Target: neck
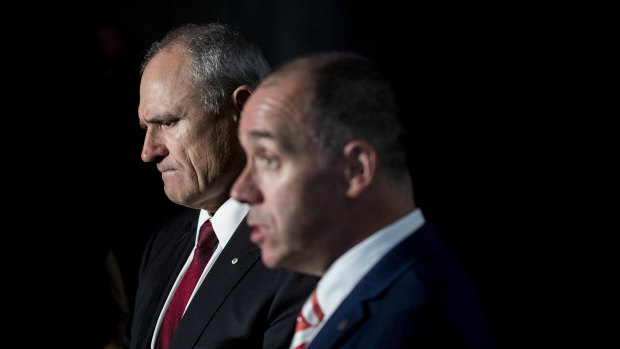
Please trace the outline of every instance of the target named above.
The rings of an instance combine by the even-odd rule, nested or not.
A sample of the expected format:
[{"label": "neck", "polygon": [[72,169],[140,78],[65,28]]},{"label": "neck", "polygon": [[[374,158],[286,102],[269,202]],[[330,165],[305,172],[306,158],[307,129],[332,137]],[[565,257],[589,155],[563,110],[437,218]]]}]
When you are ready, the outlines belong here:
[{"label": "neck", "polygon": [[331,262],[350,249],[381,229],[398,220],[408,214],[416,208],[410,184],[395,184],[387,181],[387,185],[382,185],[369,188],[368,192],[355,203],[355,207],[349,221],[346,226],[346,245],[343,245],[342,251]]},{"label": "neck", "polygon": [[215,200],[204,205],[201,208],[207,211],[211,217],[214,216],[215,212],[228,200],[229,196],[227,194],[225,197],[221,197],[216,200]]}]

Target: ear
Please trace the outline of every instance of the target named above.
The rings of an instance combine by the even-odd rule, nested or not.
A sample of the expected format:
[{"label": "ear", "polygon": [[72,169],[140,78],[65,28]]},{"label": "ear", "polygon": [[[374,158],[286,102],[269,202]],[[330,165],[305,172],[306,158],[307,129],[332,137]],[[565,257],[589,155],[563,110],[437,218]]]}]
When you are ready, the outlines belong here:
[{"label": "ear", "polygon": [[344,159],[344,174],[346,182],[348,186],[347,195],[350,198],[357,198],[370,184],[374,177],[376,169],[376,152],[372,145],[365,141],[361,140],[352,140],[345,146],[343,151]]},{"label": "ear", "polygon": [[235,110],[234,120],[236,124],[239,120],[241,112],[243,106],[247,101],[253,92],[251,87],[247,85],[243,85],[236,88],[232,95],[232,99]]}]

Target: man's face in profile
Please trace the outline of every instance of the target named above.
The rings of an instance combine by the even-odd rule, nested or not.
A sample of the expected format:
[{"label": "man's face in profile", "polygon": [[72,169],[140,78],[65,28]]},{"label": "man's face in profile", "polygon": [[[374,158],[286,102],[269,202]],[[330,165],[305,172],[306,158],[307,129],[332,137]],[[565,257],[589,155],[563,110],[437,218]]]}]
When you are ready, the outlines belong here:
[{"label": "man's face in profile", "polygon": [[345,185],[337,166],[325,166],[320,164],[316,146],[313,142],[312,132],[305,119],[306,96],[302,92],[305,86],[303,80],[281,79],[274,83],[263,84],[249,100],[242,112],[239,137],[247,158],[246,167],[231,189],[232,198],[248,203],[252,206],[248,215],[248,224],[254,227],[250,240],[261,247],[263,261],[268,268],[283,267],[312,274],[316,264],[324,264],[324,258],[330,255],[332,238],[339,235],[333,232],[338,226],[334,223],[338,215],[337,205],[343,205]]},{"label": "man's face in profile", "polygon": [[237,155],[238,144],[234,122],[232,117],[210,114],[199,96],[198,89],[193,85],[188,59],[180,49],[172,47],[161,51],[149,63],[145,69],[141,80],[139,114],[140,122],[146,133],[141,158],[146,162],[156,161],[158,169],[161,173],[166,195],[175,203],[194,208],[203,208],[204,201],[209,200],[211,195],[216,195],[221,192],[228,192],[228,186],[236,174],[229,170],[231,158]]}]

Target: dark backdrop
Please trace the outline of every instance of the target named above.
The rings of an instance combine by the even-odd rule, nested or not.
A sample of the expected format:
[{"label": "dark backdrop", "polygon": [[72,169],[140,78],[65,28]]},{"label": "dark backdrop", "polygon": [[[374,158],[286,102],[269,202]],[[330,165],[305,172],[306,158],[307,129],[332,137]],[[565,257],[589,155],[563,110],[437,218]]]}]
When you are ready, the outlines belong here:
[{"label": "dark backdrop", "polygon": [[49,258],[53,290],[43,303],[54,303],[48,324],[68,308],[75,311],[63,324],[68,328],[85,328],[79,333],[89,335],[101,306],[94,297],[101,282],[89,270],[96,270],[105,251],[113,250],[119,260],[131,306],[133,301],[142,249],[152,229],[161,219],[179,209],[165,198],[161,178],[153,165],[140,162],[143,132],[138,126],[139,63],[146,48],[171,28],[189,22],[200,23],[218,20],[238,24],[254,38],[274,67],[298,55],[323,50],[351,50],[370,57],[393,84],[409,135],[408,142],[416,202],[470,271],[499,339],[508,338],[508,323],[523,301],[512,294],[516,289],[537,291],[514,266],[527,257],[509,254],[522,239],[537,239],[526,229],[530,197],[527,179],[535,166],[520,152],[536,136],[526,132],[536,122],[530,118],[536,100],[541,99],[540,86],[530,89],[537,49],[542,41],[533,39],[529,24],[513,8],[466,5],[424,5],[385,1],[282,0],[194,1],[116,1],[91,2],[81,7],[40,9],[34,20],[37,30],[12,49],[31,53],[21,62],[32,75],[20,79],[15,88],[37,98],[25,98],[25,128],[36,141],[27,156],[18,157],[15,163],[30,169],[24,179],[32,190],[19,196],[18,207],[30,207],[34,198],[51,216],[44,219],[54,227],[43,247],[54,256]]}]

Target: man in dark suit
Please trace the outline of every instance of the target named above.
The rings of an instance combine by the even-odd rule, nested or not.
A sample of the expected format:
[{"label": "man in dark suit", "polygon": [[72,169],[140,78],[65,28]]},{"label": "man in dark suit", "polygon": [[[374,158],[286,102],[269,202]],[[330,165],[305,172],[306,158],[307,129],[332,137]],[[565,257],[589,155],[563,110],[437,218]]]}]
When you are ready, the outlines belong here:
[{"label": "man in dark suit", "polygon": [[188,208],[155,231],[146,246],[141,264],[132,322],[126,343],[133,349],[154,348],[286,348],[290,342],[298,309],[315,286],[317,278],[288,271],[267,269],[260,260],[260,249],[249,241],[250,230],[245,221],[248,206],[229,198],[229,188],[244,166],[245,158],[236,135],[241,108],[253,90],[270,69],[260,50],[239,29],[223,24],[211,24],[203,26],[188,25],[175,29],[150,47],[144,61],[140,86],[139,121],[146,132],[141,156],[144,162],[155,162],[162,175],[164,190],[169,199]]},{"label": "man in dark suit", "polygon": [[247,158],[246,167],[231,189],[231,197],[251,205],[247,223],[254,227],[250,238],[261,247],[263,261],[268,268],[282,267],[322,277],[316,289],[301,309],[296,332],[290,348],[402,348],[441,347],[494,348],[497,343],[473,284],[461,263],[449,250],[414,202],[406,154],[400,138],[402,133],[392,92],[389,85],[367,59],[351,53],[326,53],[300,58],[282,67],[264,80],[248,101],[242,113],[239,136]]}]

